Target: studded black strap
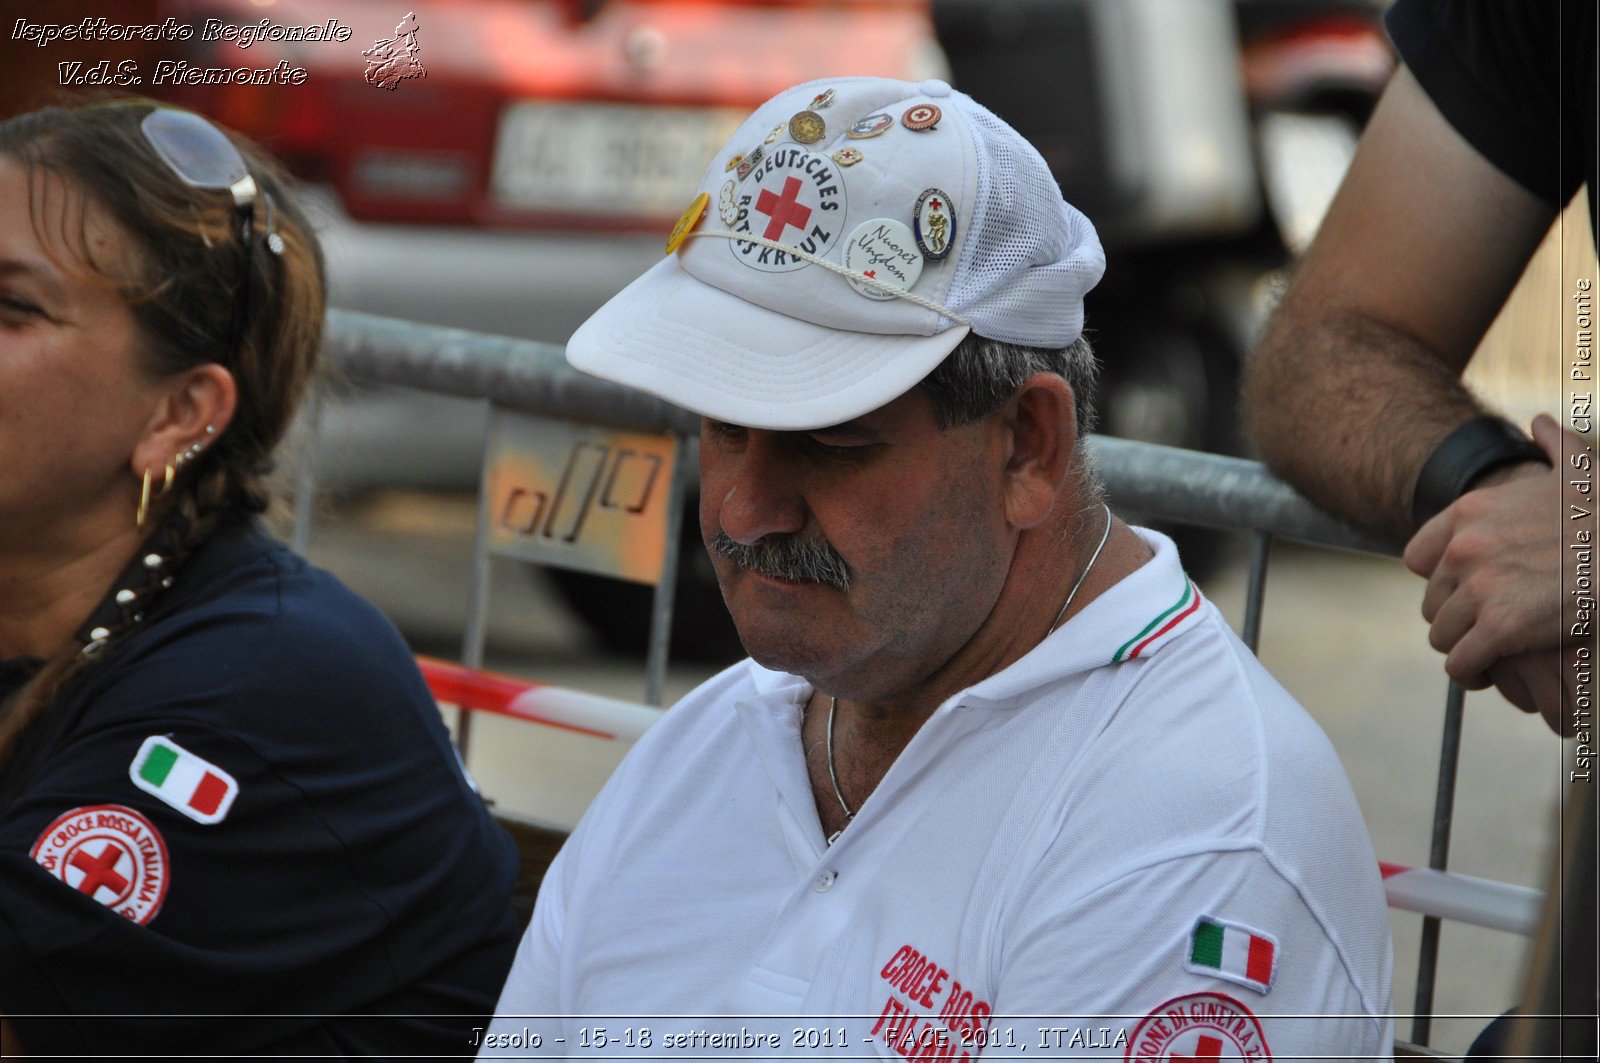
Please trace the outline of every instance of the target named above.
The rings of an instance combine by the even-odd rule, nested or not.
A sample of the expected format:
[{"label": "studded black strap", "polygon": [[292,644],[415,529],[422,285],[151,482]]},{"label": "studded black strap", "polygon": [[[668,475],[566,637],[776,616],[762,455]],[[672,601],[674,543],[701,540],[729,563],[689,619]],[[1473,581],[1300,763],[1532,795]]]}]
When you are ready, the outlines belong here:
[{"label": "studded black strap", "polygon": [[76,639],[84,644],[83,655],[94,656],[111,640],[142,622],[152,601],[173,585],[175,572],[183,557],[190,524],[183,515],[174,512],[156,529],[113,583],[110,590],[75,633]]}]

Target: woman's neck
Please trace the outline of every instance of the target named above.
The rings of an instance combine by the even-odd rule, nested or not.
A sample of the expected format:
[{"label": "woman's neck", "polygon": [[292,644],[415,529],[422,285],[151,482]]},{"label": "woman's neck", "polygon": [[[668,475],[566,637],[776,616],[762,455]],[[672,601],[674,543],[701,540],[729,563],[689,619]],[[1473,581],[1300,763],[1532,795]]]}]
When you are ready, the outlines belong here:
[{"label": "woman's neck", "polygon": [[38,535],[27,544],[3,542],[6,536],[0,536],[0,657],[49,657],[62,650],[139,548],[149,530],[138,530],[129,519],[114,529],[85,529],[74,535]]}]

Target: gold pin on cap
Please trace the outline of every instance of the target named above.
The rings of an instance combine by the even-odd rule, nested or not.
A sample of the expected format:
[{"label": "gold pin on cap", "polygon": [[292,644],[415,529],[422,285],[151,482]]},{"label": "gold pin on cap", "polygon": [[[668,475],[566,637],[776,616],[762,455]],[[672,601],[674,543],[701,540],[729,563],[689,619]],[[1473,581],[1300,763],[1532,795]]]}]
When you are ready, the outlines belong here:
[{"label": "gold pin on cap", "polygon": [[815,143],[824,138],[826,126],[823,117],[810,109],[796,113],[790,120],[788,126],[791,137],[798,143],[807,144]]},{"label": "gold pin on cap", "polygon": [[665,246],[666,254],[671,255],[681,247],[689,233],[695,228],[706,214],[710,201],[710,194],[703,192],[694,198],[673,227]]}]

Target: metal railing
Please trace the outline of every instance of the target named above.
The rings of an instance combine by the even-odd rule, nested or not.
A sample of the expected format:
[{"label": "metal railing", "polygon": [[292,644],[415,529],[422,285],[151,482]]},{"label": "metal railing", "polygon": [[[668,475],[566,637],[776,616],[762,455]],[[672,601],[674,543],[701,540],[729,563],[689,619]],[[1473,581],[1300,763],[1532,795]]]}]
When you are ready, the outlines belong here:
[{"label": "metal railing", "polygon": [[[698,433],[699,417],[654,397],[578,373],[566,365],[561,346],[426,326],[351,312],[332,311],[325,346],[337,367],[352,378],[488,400],[497,407],[633,429],[670,432],[687,441]],[[1248,531],[1252,538],[1242,637],[1254,652],[1258,648],[1272,543],[1281,538],[1327,547],[1392,555],[1399,550],[1318,510],[1256,462],[1097,435],[1089,441],[1103,479],[1119,507],[1185,523]],[[1462,723],[1463,690],[1451,682],[1446,695],[1428,868],[1443,872],[1448,860]],[[1440,919],[1429,915],[1423,919],[1411,1041],[1426,1046],[1431,1033]],[[647,671],[647,701],[658,703],[670,616],[671,578],[665,573],[657,590]],[[294,545],[303,551],[311,526],[311,506],[315,491],[314,440],[310,440],[298,480]],[[476,668],[482,661],[482,601],[474,601],[462,660]],[[1551,953],[1548,926],[1535,953]]]}]

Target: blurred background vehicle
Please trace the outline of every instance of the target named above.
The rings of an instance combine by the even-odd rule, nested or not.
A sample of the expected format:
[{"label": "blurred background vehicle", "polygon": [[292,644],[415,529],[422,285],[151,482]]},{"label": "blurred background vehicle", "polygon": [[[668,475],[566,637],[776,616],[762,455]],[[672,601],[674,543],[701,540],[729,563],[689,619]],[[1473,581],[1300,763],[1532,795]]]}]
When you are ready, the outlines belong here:
[{"label": "blurred background vehicle", "polygon": [[[133,87],[195,108],[264,143],[315,186],[335,306],[559,344],[599,305],[660,257],[663,238],[708,161],[747,111],[786,86],[819,76],[867,73],[917,80],[945,77],[1005,117],[1044,153],[1066,196],[1097,224],[1111,268],[1086,305],[1091,337],[1103,359],[1102,432],[1228,454],[1241,448],[1235,399],[1238,373],[1282,269],[1313,233],[1393,61],[1371,0],[407,0],[411,15],[387,0],[135,0],[116,9],[119,20],[196,26],[335,25],[350,32],[346,42],[253,40],[219,34],[130,46],[148,72],[162,59],[202,68],[288,64],[307,70],[303,85],[147,84]],[[469,491],[477,486],[487,412],[475,402],[346,382],[324,409],[317,448],[321,482],[348,494],[382,486]],[[674,653],[716,657],[738,652],[693,521],[686,523]],[[609,646],[640,650],[647,628],[649,589],[576,574],[553,574],[555,584]],[[1207,570],[1230,541],[1220,534],[1186,528],[1179,542],[1191,570]],[[21,48],[23,76],[42,84],[72,52]],[[384,56],[408,58],[424,72],[379,88],[363,75]],[[39,21],[68,22],[103,6],[70,0],[34,6]]]}]

